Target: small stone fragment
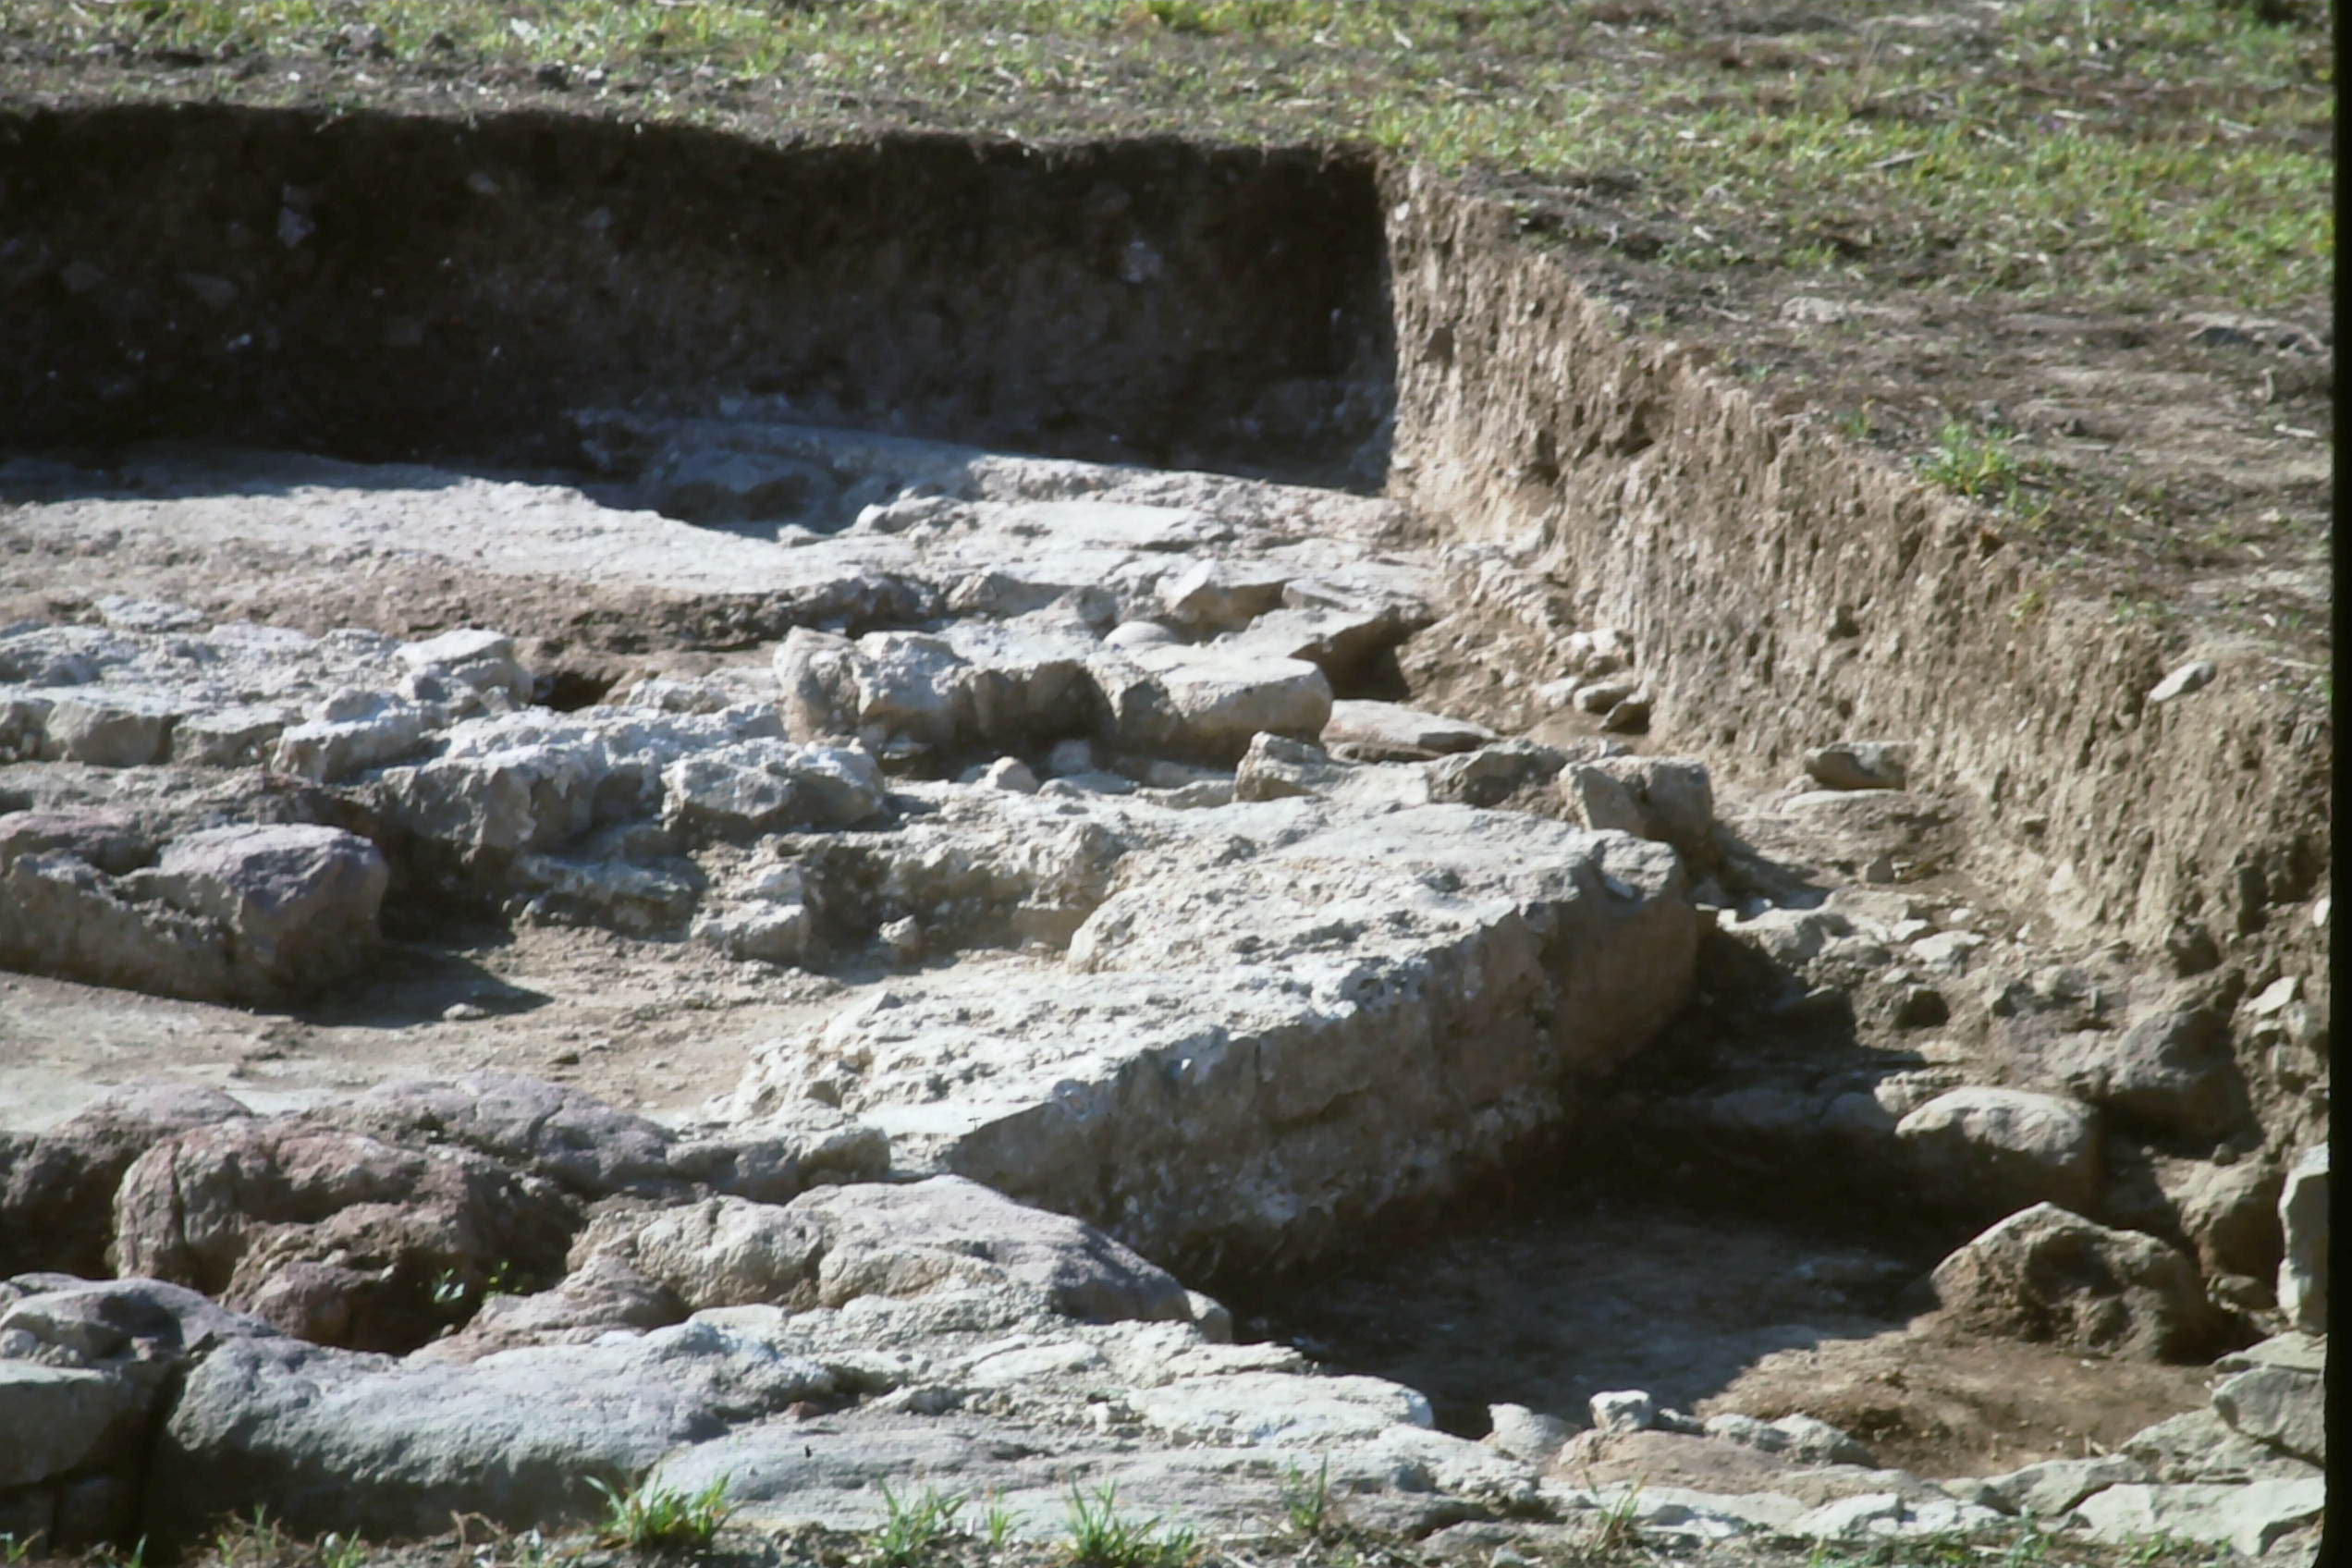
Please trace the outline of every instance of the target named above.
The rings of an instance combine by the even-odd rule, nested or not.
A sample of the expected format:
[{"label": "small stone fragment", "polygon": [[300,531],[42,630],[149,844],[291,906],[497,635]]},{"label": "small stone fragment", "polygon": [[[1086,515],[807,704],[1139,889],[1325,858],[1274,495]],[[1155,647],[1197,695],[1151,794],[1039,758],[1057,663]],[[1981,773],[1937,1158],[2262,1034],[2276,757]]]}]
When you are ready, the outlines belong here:
[{"label": "small stone fragment", "polygon": [[1025,794],[1035,794],[1039,787],[1039,780],[1026,763],[1012,757],[1001,757],[984,770],[978,781],[982,787]]},{"label": "small stone fragment", "polygon": [[2175,668],[2147,693],[2147,701],[2152,704],[2162,704],[2199,690],[2211,681],[2217,674],[2215,666],[2205,660],[2193,660]]},{"label": "small stone fragment", "polygon": [[1577,687],[1574,704],[1581,711],[1604,717],[1619,705],[1634,697],[1637,690],[1637,684],[1631,678],[1611,676],[1585,682]]},{"label": "small stone fragment", "polygon": [[1602,1433],[1645,1431],[1654,1424],[1656,1408],[1652,1396],[1645,1390],[1608,1390],[1594,1394],[1589,1402],[1594,1427]]},{"label": "small stone fragment", "polygon": [[1808,775],[1827,789],[1842,790],[1901,790],[1906,788],[1912,750],[1908,743],[1884,741],[1846,741],[1810,750],[1804,754],[1804,766]]},{"label": "small stone fragment", "polygon": [[1646,692],[1637,692],[1611,707],[1603,717],[1602,727],[1604,730],[1618,733],[1642,733],[1647,731],[1650,724],[1653,708],[1653,698]]}]

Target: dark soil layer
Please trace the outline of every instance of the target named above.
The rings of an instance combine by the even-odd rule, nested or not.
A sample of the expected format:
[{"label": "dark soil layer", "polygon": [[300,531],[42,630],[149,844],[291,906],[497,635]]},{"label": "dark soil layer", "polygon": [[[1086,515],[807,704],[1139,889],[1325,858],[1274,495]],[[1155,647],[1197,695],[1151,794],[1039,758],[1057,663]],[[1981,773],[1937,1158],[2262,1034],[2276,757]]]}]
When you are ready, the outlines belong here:
[{"label": "dark soil layer", "polygon": [[1252,471],[1378,487],[1386,473],[1379,428],[1390,379],[1379,220],[1366,159],[1146,141],[1037,151],[1005,142],[913,133],[844,145],[782,148],[697,129],[522,111],[467,123],[424,116],[173,104],[0,115],[0,178],[17,242],[0,270],[0,437],[15,447],[90,447],[161,435],[300,448],[356,459],[577,459],[561,415],[582,407],[753,396],[782,399],[796,417],[1103,460]]}]

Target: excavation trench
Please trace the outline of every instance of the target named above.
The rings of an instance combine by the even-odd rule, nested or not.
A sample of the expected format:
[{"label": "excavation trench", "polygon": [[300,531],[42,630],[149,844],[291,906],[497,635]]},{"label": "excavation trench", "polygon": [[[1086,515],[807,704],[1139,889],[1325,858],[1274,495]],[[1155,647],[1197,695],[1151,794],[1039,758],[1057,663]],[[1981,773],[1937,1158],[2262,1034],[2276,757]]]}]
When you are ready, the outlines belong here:
[{"label": "excavation trench", "polygon": [[[42,1143],[108,1083],[165,1072],[349,1133],[469,1137],[351,1097],[386,1079],[524,1072],[651,1113],[660,1174],[575,1186],[479,1256],[389,1234],[337,1240],[332,1311],[276,1280],[322,1263],[284,1233],[240,1259],[135,1240],[133,1198],[0,1238],[0,1266],[88,1272],[137,1260],[332,1344],[404,1354],[458,1333],[492,1292],[576,1269],[615,1194],[764,1203],[845,1175],[957,1176],[1097,1225],[1327,1366],[1419,1387],[1448,1431],[1483,1437],[1504,1403],[1580,1415],[1592,1394],[1636,1384],[1686,1412],[1830,1415],[1899,1465],[1972,1475],[2126,1436],[2199,1397],[2189,1374],[1912,1326],[1925,1270],[1985,1224],[2041,1199],[2179,1245],[2201,1305],[2135,1349],[2193,1359],[2275,1325],[2281,1169],[2324,1121],[2325,936],[2301,907],[2325,888],[2324,753],[2250,690],[2177,716],[2144,703],[2154,650],[2117,629],[2052,664],[2068,622],[2007,618],[2020,577],[1968,521],[1620,327],[1488,206],[1357,153],[1142,142],[1035,148],[937,136],[807,146],[552,115],[441,118],[179,106],[0,116],[0,948],[36,980],[0,1074],[0,1194],[41,1193]],[[226,834],[260,827],[299,841],[318,913],[268,931],[211,892]],[[1913,1113],[1972,1084],[2072,1106],[2067,1149],[1914,1133]],[[1910,790],[1789,789],[1806,749],[1867,736],[1903,741]],[[2193,1062],[2158,1083],[2101,1065],[2103,1042],[2158,1020]],[[1758,1489],[1665,1432],[1622,1465]]]}]

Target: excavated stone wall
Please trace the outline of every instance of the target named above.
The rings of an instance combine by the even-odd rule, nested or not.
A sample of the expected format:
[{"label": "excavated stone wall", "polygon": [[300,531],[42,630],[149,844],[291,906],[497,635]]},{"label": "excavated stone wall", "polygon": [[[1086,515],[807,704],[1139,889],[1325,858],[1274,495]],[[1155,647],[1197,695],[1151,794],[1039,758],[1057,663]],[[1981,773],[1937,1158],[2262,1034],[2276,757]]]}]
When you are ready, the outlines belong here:
[{"label": "excavated stone wall", "polygon": [[1798,774],[1801,752],[1849,735],[1914,742],[1913,781],[1973,802],[1971,872],[2063,938],[2119,937],[2187,968],[2236,965],[2255,987],[2295,975],[2311,1011],[2300,1036],[2240,1042],[2241,1065],[2271,1127],[2306,1140],[2324,1127],[2325,1103],[2303,1093],[2325,1061],[2331,726],[2323,710],[2293,695],[2260,649],[2236,643],[2193,650],[2219,672],[2202,690],[2161,705],[2149,698],[2166,673],[2156,634],[2064,596],[1988,515],[1951,502],[1708,370],[1702,353],[1632,337],[1561,258],[1516,239],[1507,211],[1418,173],[1393,169],[1384,176],[1399,358],[1392,485],[1452,538],[1532,546],[1574,623],[1625,629],[1655,695],[1651,732],[1660,749],[1699,751],[1723,774],[1778,783]]},{"label": "excavated stone wall", "polygon": [[1559,593],[1531,607],[1540,642],[1579,624],[1631,632],[1661,748],[1699,751],[1727,776],[1785,779],[1805,747],[1859,734],[1915,744],[1915,782],[1976,802],[1970,872],[2065,938],[2120,937],[2184,969],[2234,967],[2247,993],[2297,979],[2295,1024],[2240,1040],[2241,1068],[2270,1126],[2299,1141],[2320,1119],[2329,1000],[2325,918],[2331,729],[2253,647],[2199,647],[2217,677],[2174,703],[2150,702],[2166,663],[2155,634],[2071,600],[1999,528],[1709,372],[1697,352],[1630,336],[1562,259],[1521,240],[1503,209],[1432,178],[1354,156],[1136,142],[1041,150],[935,135],[785,147],[701,130],[532,113],[479,120],[183,106],[30,112],[0,118],[8,230],[0,245],[0,361],[29,370],[0,384],[0,438],[19,450],[182,435],[337,452],[578,461],[569,410],[597,404],[698,410],[749,397],[815,423],[866,423],[1042,451],[1379,485],[1422,508],[1435,539],[1529,545]]}]

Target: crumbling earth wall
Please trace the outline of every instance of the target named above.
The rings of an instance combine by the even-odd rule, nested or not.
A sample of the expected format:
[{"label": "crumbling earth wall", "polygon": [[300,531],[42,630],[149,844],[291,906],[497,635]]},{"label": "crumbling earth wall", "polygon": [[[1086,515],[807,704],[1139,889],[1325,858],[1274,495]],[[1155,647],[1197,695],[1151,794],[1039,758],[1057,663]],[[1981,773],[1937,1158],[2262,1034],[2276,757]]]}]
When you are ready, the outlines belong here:
[{"label": "crumbling earth wall", "polygon": [[2295,1145],[2323,1135],[2327,1044],[2332,722],[2258,646],[2220,643],[2192,650],[2213,668],[2210,683],[2169,702],[2151,699],[2168,672],[2158,633],[2069,598],[1986,511],[1948,501],[1833,437],[1818,423],[1709,372],[1703,351],[1632,337],[1562,258],[1517,239],[1507,209],[1415,170],[1383,175],[1399,350],[1391,491],[1419,506],[1448,536],[1531,546],[1573,623],[1627,631],[1653,694],[1651,734],[1660,748],[1704,753],[1721,776],[1778,783],[1799,774],[1802,752],[1842,735],[1885,736],[1915,745],[1914,782],[1972,803],[1970,872],[2061,939],[2120,938],[2187,974],[2234,965],[2256,989],[2293,975],[2306,999],[2295,1023],[2237,1040],[2239,1065],[2267,1127]]},{"label": "crumbling earth wall", "polygon": [[302,448],[368,459],[429,455],[578,461],[565,412],[585,406],[728,393],[781,398],[802,418],[1155,466],[1280,468],[1293,476],[1380,478],[1377,433],[1388,381],[1378,215],[1366,161],[1305,150],[1214,149],[1170,140],[1046,148],[912,132],[853,144],[778,146],[704,129],[542,112],[475,119],[182,104],[0,113],[0,362],[28,371],[0,378],[0,442],[74,447],[168,435]]}]

